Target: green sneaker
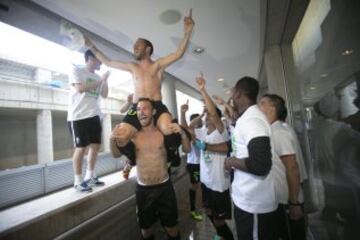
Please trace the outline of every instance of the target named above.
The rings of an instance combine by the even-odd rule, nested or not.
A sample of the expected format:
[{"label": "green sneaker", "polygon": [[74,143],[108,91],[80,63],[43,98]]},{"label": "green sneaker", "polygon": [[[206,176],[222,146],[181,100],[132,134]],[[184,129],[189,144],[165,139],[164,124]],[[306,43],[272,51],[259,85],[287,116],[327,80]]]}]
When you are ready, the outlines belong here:
[{"label": "green sneaker", "polygon": [[197,211],[191,211],[190,213],[192,218],[197,221],[202,221],[203,219],[201,214],[196,212]]}]

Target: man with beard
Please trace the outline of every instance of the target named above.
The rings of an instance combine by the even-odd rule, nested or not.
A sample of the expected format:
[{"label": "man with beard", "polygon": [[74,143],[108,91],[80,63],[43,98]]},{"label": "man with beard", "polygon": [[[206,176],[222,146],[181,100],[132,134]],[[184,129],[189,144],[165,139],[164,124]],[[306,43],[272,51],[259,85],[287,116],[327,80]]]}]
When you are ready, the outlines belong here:
[{"label": "man with beard", "polygon": [[[167,156],[165,146],[164,137],[160,130],[154,124],[154,119],[155,111],[151,99],[139,98],[137,108],[137,117],[141,125],[141,130],[137,132],[131,140],[135,147],[136,162],[137,168],[137,183],[136,196],[138,223],[141,229],[143,239],[154,239],[152,227],[157,220],[159,218],[168,235],[168,239],[180,239],[180,236],[177,223],[178,213],[176,198],[172,183],[168,173]],[[184,130],[177,123],[173,123],[169,125],[171,131],[180,134],[184,152],[188,153],[190,150],[190,141]],[[121,151],[119,151],[117,138],[113,135],[111,139],[111,149],[113,156],[117,157],[121,156]]]}]

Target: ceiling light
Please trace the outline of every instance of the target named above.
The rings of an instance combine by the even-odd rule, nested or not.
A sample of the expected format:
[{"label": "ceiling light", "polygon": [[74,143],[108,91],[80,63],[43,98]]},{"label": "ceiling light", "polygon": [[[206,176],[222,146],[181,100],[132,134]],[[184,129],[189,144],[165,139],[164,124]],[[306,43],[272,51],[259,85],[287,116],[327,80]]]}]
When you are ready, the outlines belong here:
[{"label": "ceiling light", "polygon": [[231,95],[231,90],[229,88],[226,92],[227,95]]},{"label": "ceiling light", "polygon": [[324,73],[320,75],[323,79],[324,78],[328,76],[326,73]]},{"label": "ceiling light", "polygon": [[310,87],[310,90],[315,90],[317,88],[315,87]]},{"label": "ceiling light", "polygon": [[220,82],[224,81],[224,78],[220,78],[216,81]]},{"label": "ceiling light", "polygon": [[203,53],[205,50],[204,48],[200,47],[196,47],[193,51],[194,53],[199,54]]},{"label": "ceiling light", "polygon": [[348,49],[344,51],[341,53],[343,56],[346,56],[351,54],[355,51],[351,49]]}]

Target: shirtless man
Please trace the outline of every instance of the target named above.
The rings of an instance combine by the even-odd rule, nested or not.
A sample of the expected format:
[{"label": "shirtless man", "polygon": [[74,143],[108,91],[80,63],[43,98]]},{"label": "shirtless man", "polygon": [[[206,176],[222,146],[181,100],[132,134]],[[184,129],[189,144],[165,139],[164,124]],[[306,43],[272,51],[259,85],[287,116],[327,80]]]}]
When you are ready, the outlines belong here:
[{"label": "shirtless man", "polygon": [[184,18],[184,28],[185,34],[177,50],[166,57],[162,57],[154,61],[150,58],[153,52],[153,46],[151,42],[142,38],[138,38],[134,46],[134,56],[137,62],[124,63],[119,61],[115,61],[110,59],[97,49],[93,43],[89,39],[85,37],[85,43],[95,54],[98,59],[107,66],[130,72],[133,76],[135,88],[134,97],[133,96],[134,103],[124,120],[117,128],[114,134],[115,134],[121,147],[124,146],[126,142],[134,136],[136,132],[140,130],[141,126],[136,117],[136,105],[139,98],[147,98],[151,99],[156,110],[155,121],[156,125],[164,135],[169,135],[173,132],[170,126],[172,118],[166,106],[162,103],[161,86],[163,73],[168,66],[182,57],[185,52],[193,29],[194,23],[192,16],[192,9],[190,9],[189,15]]},{"label": "shirtless man", "polygon": [[[169,239],[180,239],[180,236],[177,224],[178,212],[176,198],[172,183],[168,176],[167,157],[164,142],[164,136],[154,124],[153,117],[155,113],[152,101],[144,98],[139,98],[137,108],[137,116],[141,125],[141,129],[131,139],[135,146],[136,152],[137,176],[137,183],[136,197],[138,221],[142,233],[143,239],[154,239],[152,227],[159,217],[162,224],[166,229]],[[172,132],[180,133],[183,151],[188,153],[190,150],[190,141],[185,132],[178,124],[173,123],[169,125]],[[116,138],[111,138],[111,151],[114,157],[122,156],[118,146]]]}]

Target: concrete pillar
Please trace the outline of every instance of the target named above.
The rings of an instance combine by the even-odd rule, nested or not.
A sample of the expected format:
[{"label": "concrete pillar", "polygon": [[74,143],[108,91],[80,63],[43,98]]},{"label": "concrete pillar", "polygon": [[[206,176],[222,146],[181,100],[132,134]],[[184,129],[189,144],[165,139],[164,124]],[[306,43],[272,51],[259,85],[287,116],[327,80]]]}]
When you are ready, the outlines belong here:
[{"label": "concrete pillar", "polygon": [[[265,64],[266,78],[267,80],[269,93],[277,94],[285,99],[289,115],[288,119],[290,123],[292,122],[293,104],[294,104],[293,100],[297,98],[301,101],[300,87],[296,84],[296,74],[295,76],[293,57],[291,45],[282,45],[281,47],[278,45],[273,45],[265,54]],[[300,109],[298,105],[297,110]]]},{"label": "concrete pillar", "polygon": [[104,114],[102,121],[102,141],[103,151],[106,152],[110,152],[110,146],[109,141],[112,129],[111,114]]},{"label": "concrete pillar", "polygon": [[53,144],[53,135],[52,118],[52,114],[51,110],[40,110],[37,115],[37,145],[38,163],[41,164],[49,163],[54,161]]},{"label": "concrete pillar", "polygon": [[166,76],[163,81],[162,86],[162,91],[161,89],[162,96],[162,100],[165,105],[166,105],[170,112],[173,116],[173,118],[177,118],[178,116],[177,110],[176,93],[175,84],[175,80],[171,78]]}]

